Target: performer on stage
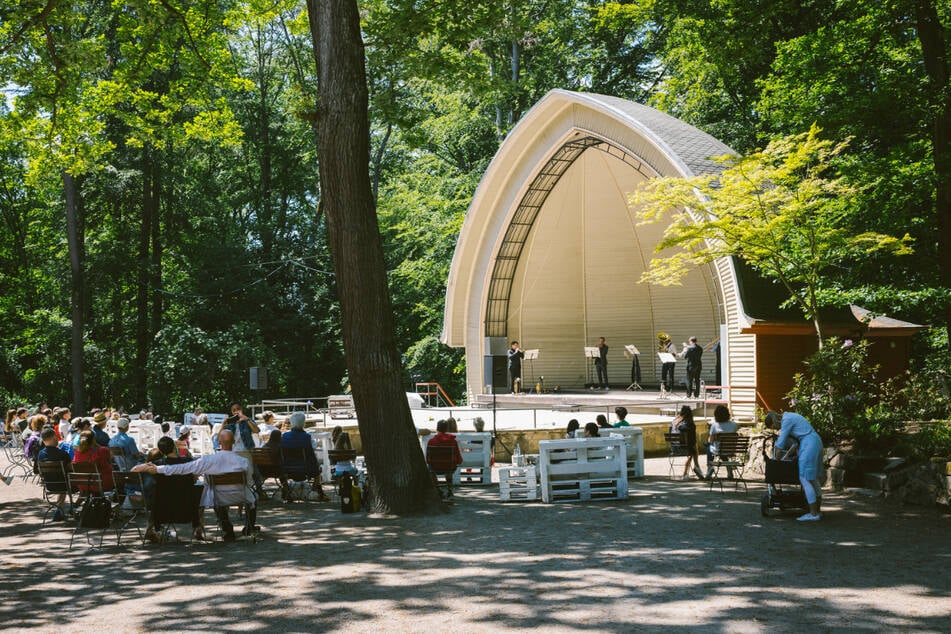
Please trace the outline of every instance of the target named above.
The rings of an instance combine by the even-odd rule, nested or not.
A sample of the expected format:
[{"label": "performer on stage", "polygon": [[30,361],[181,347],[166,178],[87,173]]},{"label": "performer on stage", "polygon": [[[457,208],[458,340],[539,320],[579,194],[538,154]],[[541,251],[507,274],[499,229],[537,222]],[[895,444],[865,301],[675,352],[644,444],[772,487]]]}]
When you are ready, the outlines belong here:
[{"label": "performer on stage", "polygon": [[[661,380],[662,384],[667,392],[671,392],[674,385],[674,380],[675,362],[668,362],[662,364]],[[667,353],[676,356],[676,349],[669,335],[665,332],[658,332],[658,352]]]},{"label": "performer on stage", "polygon": [[519,347],[518,341],[512,341],[508,353],[508,367],[510,379],[510,384],[512,393],[516,393],[520,391],[521,379],[521,362],[524,357],[524,353]]},{"label": "performer on stage", "polygon": [[703,352],[703,348],[698,345],[696,336],[688,338],[689,343],[685,343],[682,352],[680,356],[686,360],[687,386],[687,398],[700,398],[700,377],[702,366],[701,359]]},{"label": "performer on stage", "polygon": [[598,344],[599,356],[594,361],[597,373],[598,382],[601,389],[605,391],[609,390],[607,370],[607,356],[609,347],[605,342],[605,338],[601,337]]}]

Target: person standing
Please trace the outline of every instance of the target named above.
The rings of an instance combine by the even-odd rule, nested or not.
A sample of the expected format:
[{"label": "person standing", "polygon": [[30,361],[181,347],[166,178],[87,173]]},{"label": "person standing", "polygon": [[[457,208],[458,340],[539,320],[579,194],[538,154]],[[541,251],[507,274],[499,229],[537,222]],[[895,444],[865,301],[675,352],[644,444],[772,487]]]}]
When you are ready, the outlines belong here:
[{"label": "person standing", "polygon": [[512,341],[508,353],[508,365],[510,384],[512,393],[519,393],[521,384],[521,363],[525,353],[519,347],[519,341]]},{"label": "person standing", "polygon": [[681,355],[686,360],[687,386],[687,398],[700,398],[700,378],[702,366],[701,358],[703,353],[703,348],[698,345],[696,336],[692,336],[684,346]]},{"label": "person standing", "polygon": [[775,443],[775,448],[787,450],[782,459],[786,459],[794,444],[790,439],[798,441],[798,463],[799,477],[809,508],[809,512],[797,518],[800,521],[817,521],[821,519],[820,509],[821,505],[821,487],[818,481],[821,468],[823,449],[822,440],[806,418],[799,414],[785,411],[782,415],[775,411],[768,411],[765,417],[765,427],[781,431]]},{"label": "person standing", "polygon": [[607,371],[607,358],[609,347],[606,342],[604,337],[600,337],[598,345],[599,356],[595,358],[595,365],[599,387],[605,391],[609,390],[608,376]]},{"label": "person standing", "polygon": [[[668,393],[672,391],[674,383],[675,362],[663,362],[661,369],[661,384],[664,390]],[[659,346],[658,351],[661,353],[669,353],[676,358],[676,349],[670,337],[667,333],[662,332],[658,334]]]}]

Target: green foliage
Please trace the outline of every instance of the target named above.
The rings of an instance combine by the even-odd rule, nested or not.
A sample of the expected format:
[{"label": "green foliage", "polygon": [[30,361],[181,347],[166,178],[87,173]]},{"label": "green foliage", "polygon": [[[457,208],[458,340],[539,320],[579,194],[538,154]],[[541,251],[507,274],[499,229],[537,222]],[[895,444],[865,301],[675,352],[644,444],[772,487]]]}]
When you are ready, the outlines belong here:
[{"label": "green foliage", "polygon": [[927,460],[934,457],[947,460],[951,459],[951,421],[940,421],[932,424],[924,425],[907,441],[907,451],[911,457],[921,460]]},{"label": "green foliage", "polygon": [[721,157],[717,159],[726,168],[719,174],[688,178],[661,178],[648,180],[633,197],[641,223],[656,222],[670,216],[670,223],[655,251],[676,250],[653,260],[640,281],[665,285],[678,283],[689,269],[729,255],[741,258],[764,276],[781,282],[804,317],[814,322],[819,340],[824,339],[818,313],[822,304],[820,290],[834,278],[841,265],[854,262],[879,251],[899,255],[911,253],[909,235],[899,238],[871,231],[850,231],[847,221],[858,188],[835,171],[835,160],[847,146],[821,138],[815,125],[808,132],[775,140],[763,150],[741,157]]},{"label": "green foliage", "polygon": [[[795,387],[786,395],[792,409],[806,417],[825,441],[838,445],[847,444],[859,450],[889,451],[908,443],[902,432],[907,422],[951,418],[951,394],[949,382],[947,356],[936,358],[933,363],[919,370],[883,381],[879,378],[878,367],[869,363],[869,348],[873,345],[866,340],[855,342],[832,337],[805,362],[807,370],[794,376]],[[911,441],[912,453],[919,453],[934,432],[934,442],[941,440],[940,431],[928,431],[925,436]]]}]

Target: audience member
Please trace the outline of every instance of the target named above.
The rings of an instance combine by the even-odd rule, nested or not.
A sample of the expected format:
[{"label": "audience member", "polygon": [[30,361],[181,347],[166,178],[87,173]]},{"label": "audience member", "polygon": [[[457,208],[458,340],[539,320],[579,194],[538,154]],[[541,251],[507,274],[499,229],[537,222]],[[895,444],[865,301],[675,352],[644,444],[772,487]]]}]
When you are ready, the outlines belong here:
[{"label": "audience member", "polygon": [[52,519],[54,521],[63,521],[65,517],[63,506],[68,485],[65,473],[70,470],[71,456],[57,446],[57,437],[55,431],[50,428],[44,428],[41,433],[43,447],[39,450],[36,463],[57,462],[63,463],[63,476],[58,478],[54,476],[44,476],[44,485],[49,492],[58,494],[55,503],[57,507]]},{"label": "audience member", "polygon": [[714,469],[713,464],[715,457],[719,455],[719,445],[717,437],[720,433],[736,433],[738,424],[730,420],[730,413],[727,406],[721,404],[716,407],[714,411],[714,421],[709,428],[706,456],[707,469],[706,476],[707,479],[712,478]]},{"label": "audience member", "polygon": [[73,464],[84,463],[93,463],[97,465],[102,482],[102,493],[114,490],[113,469],[109,449],[100,446],[96,443],[95,436],[91,430],[81,432],[73,459]]},{"label": "audience member", "polygon": [[122,449],[122,456],[116,456],[116,462],[120,470],[127,471],[132,470],[133,467],[143,461],[145,456],[138,448],[134,439],[127,434],[130,424],[129,418],[120,418],[117,424],[118,432],[109,442],[109,447],[118,447]]},{"label": "audience member", "polygon": [[618,419],[613,426],[614,428],[629,427],[630,423],[626,419],[628,411],[625,407],[621,406],[615,408],[615,413]]},{"label": "audience member", "polygon": [[585,424],[584,431],[584,437],[588,438],[591,437],[595,438],[600,436],[600,428],[598,424],[593,422],[590,422]]},{"label": "audience member", "polygon": [[[437,432],[429,441],[427,445],[426,460],[432,474],[434,483],[437,482],[437,475],[444,475],[447,491],[444,498],[449,499],[453,498],[452,481],[455,470],[462,462],[462,457],[455,436],[448,432],[449,425],[447,420],[439,420],[437,424]],[[445,451],[439,450],[432,452],[432,448],[446,447],[450,449]]]}]

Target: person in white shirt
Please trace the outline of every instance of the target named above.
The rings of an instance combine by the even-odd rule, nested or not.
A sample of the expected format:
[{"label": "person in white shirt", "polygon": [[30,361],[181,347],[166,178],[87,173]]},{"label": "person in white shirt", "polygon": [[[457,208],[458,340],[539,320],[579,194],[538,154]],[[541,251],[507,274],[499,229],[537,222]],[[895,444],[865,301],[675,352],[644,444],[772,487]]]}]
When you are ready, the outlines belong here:
[{"label": "person in white shirt", "polygon": [[242,532],[246,535],[257,529],[255,525],[256,515],[255,496],[251,487],[253,475],[252,465],[250,461],[234,452],[234,434],[229,430],[222,430],[217,437],[221,450],[213,454],[205,455],[191,462],[171,465],[157,465],[149,463],[138,466],[132,470],[167,475],[181,475],[188,474],[201,475],[208,474],[212,475],[243,471],[247,473],[246,486],[236,485],[224,485],[217,487],[217,496],[212,488],[206,484],[201,499],[201,504],[206,507],[214,507],[226,541],[235,541],[234,529],[228,514],[228,505],[246,505],[246,524]]},{"label": "person in white shirt", "polygon": [[721,404],[716,407],[714,411],[714,422],[710,425],[707,446],[707,467],[706,478],[710,480],[714,471],[713,465],[714,459],[719,453],[719,444],[717,440],[718,433],[735,433],[738,427],[736,423],[730,420],[730,413],[728,407]]}]

